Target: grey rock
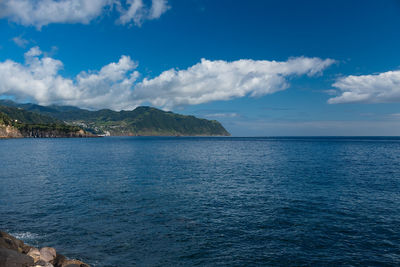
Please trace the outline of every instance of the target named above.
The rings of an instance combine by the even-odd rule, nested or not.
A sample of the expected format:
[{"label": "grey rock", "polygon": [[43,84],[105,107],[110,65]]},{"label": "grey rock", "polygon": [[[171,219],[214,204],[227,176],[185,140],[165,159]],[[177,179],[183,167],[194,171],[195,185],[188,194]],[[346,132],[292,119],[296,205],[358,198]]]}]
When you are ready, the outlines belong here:
[{"label": "grey rock", "polygon": [[5,248],[0,248],[0,267],[25,267],[32,266],[34,263],[33,258],[24,254],[17,252],[17,251]]},{"label": "grey rock", "polygon": [[73,259],[71,260],[66,260],[62,263],[61,267],[90,267],[90,266],[86,264],[81,261]]},{"label": "grey rock", "polygon": [[25,244],[24,243],[23,241],[19,240],[12,236],[7,233],[0,231],[0,248],[4,248],[14,250],[21,253],[27,253],[31,247]]},{"label": "grey rock", "polygon": [[57,254],[56,258],[51,262],[55,267],[61,267],[63,263],[63,262],[67,260],[65,256],[61,254]]},{"label": "grey rock", "polygon": [[27,255],[33,258],[35,263],[39,261],[40,259],[40,255],[41,255],[39,250],[36,248],[32,248],[28,251]]},{"label": "grey rock", "polygon": [[48,247],[44,247],[40,249],[40,259],[45,261],[48,262],[49,262],[55,259],[56,257],[56,250],[54,248]]},{"label": "grey rock", "polygon": [[43,261],[44,260],[39,260],[39,261],[35,263],[34,267],[54,267],[51,263]]}]

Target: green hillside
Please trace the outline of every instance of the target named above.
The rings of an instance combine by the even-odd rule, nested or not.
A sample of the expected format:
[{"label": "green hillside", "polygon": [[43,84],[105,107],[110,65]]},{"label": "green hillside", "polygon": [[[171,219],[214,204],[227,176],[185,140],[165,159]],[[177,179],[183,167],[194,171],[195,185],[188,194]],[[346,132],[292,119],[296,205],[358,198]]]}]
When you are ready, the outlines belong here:
[{"label": "green hillside", "polygon": [[35,112],[28,111],[24,109],[15,107],[0,106],[0,112],[1,112],[7,115],[8,117],[21,123],[28,124],[45,124],[58,123],[62,124],[63,122],[53,117],[46,116]]},{"label": "green hillside", "polygon": [[79,126],[68,125],[60,120],[52,117],[46,116],[33,112],[27,111],[21,108],[2,106],[0,106],[0,127],[8,126],[12,127],[16,131],[17,131],[24,137],[75,137],[92,136],[84,132]]},{"label": "green hillside", "polygon": [[63,121],[70,125],[82,127],[84,129],[95,134],[110,135],[131,135],[136,136],[140,135],[157,136],[228,136],[230,135],[222,125],[218,121],[212,120],[200,119],[193,116],[182,115],[171,112],[167,112],[151,107],[139,107],[131,111],[122,111],[118,112],[106,109],[95,111],[91,111],[68,106],[42,106],[34,104],[20,104],[7,100],[0,100],[0,105],[17,108],[21,108],[44,116],[44,117],[57,120],[58,122]]}]

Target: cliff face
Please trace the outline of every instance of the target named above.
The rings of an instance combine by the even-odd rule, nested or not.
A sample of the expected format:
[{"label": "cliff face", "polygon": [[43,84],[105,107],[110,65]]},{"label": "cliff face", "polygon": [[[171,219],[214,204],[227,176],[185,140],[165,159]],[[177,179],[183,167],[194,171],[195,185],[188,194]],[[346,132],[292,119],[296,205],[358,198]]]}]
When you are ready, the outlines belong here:
[{"label": "cliff face", "polygon": [[0,138],[21,138],[23,137],[19,130],[12,126],[1,124],[0,125]]},{"label": "cliff face", "polygon": [[21,134],[23,137],[32,138],[62,138],[83,137],[95,137],[95,135],[86,132],[82,130],[74,131],[64,131],[55,129],[51,130],[44,130],[38,129],[32,128],[34,129],[25,129],[21,130]]},{"label": "cliff face", "polygon": [[16,128],[12,126],[0,124],[0,138],[21,138],[25,137],[30,138],[61,138],[84,137],[94,137],[94,135],[86,132],[82,130],[74,131],[64,131],[55,129],[51,130],[46,130],[34,128],[32,129],[22,129],[21,131]]}]

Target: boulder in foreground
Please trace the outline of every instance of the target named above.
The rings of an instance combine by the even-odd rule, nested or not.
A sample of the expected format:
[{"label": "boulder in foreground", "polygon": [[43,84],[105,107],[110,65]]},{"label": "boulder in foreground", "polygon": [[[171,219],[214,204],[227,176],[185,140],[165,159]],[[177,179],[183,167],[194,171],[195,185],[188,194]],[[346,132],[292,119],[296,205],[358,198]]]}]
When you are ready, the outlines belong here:
[{"label": "boulder in foreground", "polygon": [[57,253],[55,249],[51,247],[44,247],[40,249],[30,246],[26,244],[22,241],[5,232],[0,231],[0,267],[90,267],[89,265],[81,261],[73,259],[68,259],[61,254]]}]

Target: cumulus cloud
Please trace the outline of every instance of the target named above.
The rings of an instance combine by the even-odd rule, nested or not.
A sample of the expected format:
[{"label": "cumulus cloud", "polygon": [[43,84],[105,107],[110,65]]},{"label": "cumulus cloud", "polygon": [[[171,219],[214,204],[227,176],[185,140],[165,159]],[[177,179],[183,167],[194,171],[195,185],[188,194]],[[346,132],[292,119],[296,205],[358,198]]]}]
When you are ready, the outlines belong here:
[{"label": "cumulus cloud", "polygon": [[360,102],[369,103],[400,102],[400,71],[390,71],[372,75],[349,76],[338,79],[332,86],[339,89],[341,93],[339,96],[329,99],[328,103],[334,104],[341,103]]},{"label": "cumulus cloud", "polygon": [[[87,24],[96,18],[100,17],[106,10],[113,10],[115,5],[120,13],[119,23],[126,24],[132,21],[138,26],[145,20],[157,19],[169,8],[167,0],[152,0],[150,6],[143,4],[142,0],[129,0],[125,1],[119,0],[32,0],[2,0],[0,3],[0,18],[7,18],[11,21],[26,26],[34,26],[39,29],[46,25],[54,23],[78,23]],[[128,9],[125,9],[121,6],[128,6]]]},{"label": "cumulus cloud", "polygon": [[63,67],[63,62],[43,55],[42,51],[37,47],[32,47],[25,55],[25,63],[22,64],[9,60],[0,63],[0,95],[7,95],[12,96],[18,100],[32,100],[40,104],[46,105],[55,103],[60,104],[73,105],[90,108],[98,108],[111,107],[115,109],[129,108],[133,108],[137,106],[130,98],[132,84],[133,84],[139,75],[135,68],[138,65],[127,56],[122,56],[118,62],[109,64],[103,67],[98,71],[81,72],[73,79],[63,77],[58,73]]},{"label": "cumulus cloud", "polygon": [[27,26],[33,25],[39,28],[52,23],[79,23],[88,24],[93,19],[99,16],[105,7],[111,3],[109,0],[94,0],[90,1],[82,0],[64,0],[60,1],[50,0],[4,0],[0,2],[0,17],[5,17],[14,22]]},{"label": "cumulus cloud", "polygon": [[317,74],[335,62],[330,59],[323,60],[316,58],[297,57],[284,62],[261,60],[241,60],[230,62],[220,60],[216,61],[212,61],[204,59],[199,63],[185,70],[167,70],[157,77],[153,79],[146,78],[135,86],[134,94],[135,99],[141,99],[154,105],[169,108],[182,105],[194,105],[219,100],[228,100],[245,96],[258,97],[287,89],[289,85],[287,78],[293,76],[305,75],[312,76]]},{"label": "cumulus cloud", "polygon": [[257,97],[283,90],[289,87],[288,79],[293,76],[304,75],[312,76],[318,74],[335,61],[330,59],[308,58],[303,57],[293,58],[283,62],[260,60],[240,60],[231,62],[223,61],[212,61],[204,59],[199,63],[184,70],[169,69],[153,79],[144,78],[140,82],[138,79],[140,75],[136,69],[138,64],[128,56],[121,56],[118,62],[108,64],[99,70],[83,71],[73,78],[62,77],[59,72],[63,67],[63,62],[45,55],[38,47],[32,47],[25,55],[25,63],[19,63],[9,60],[0,63],[0,95],[12,96],[18,100],[30,100],[43,105],[58,104],[73,105],[92,109],[109,108],[118,110],[125,109],[132,109],[141,104],[149,104],[170,110],[176,106],[193,105],[220,100],[227,100],[246,96]]}]

